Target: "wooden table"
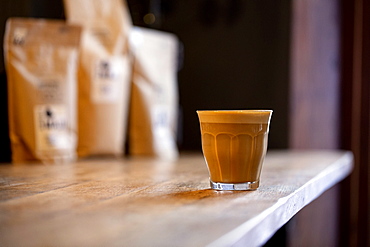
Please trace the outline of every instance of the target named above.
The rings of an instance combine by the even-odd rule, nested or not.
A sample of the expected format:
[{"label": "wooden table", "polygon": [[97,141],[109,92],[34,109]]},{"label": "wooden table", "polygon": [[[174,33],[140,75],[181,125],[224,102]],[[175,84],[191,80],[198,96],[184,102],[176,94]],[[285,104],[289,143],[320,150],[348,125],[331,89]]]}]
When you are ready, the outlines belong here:
[{"label": "wooden table", "polygon": [[257,246],[266,242],[275,232],[301,209],[329,188],[351,174],[353,158],[351,152],[333,151],[269,151],[262,172],[260,189],[253,191],[216,191],[209,189],[208,174],[204,160],[200,154],[182,155],[177,162],[168,162],[151,159],[127,158],[119,160],[91,160],[81,161],[71,164],[47,166],[43,165],[0,165],[0,246],[208,246],[226,246],[242,244],[249,246]]}]

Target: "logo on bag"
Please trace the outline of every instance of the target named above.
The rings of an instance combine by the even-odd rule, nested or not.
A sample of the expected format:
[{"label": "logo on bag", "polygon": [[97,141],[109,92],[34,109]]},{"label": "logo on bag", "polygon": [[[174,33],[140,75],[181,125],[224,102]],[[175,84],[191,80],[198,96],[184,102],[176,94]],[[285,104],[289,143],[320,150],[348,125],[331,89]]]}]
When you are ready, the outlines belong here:
[{"label": "logo on bag", "polygon": [[65,120],[64,117],[60,118],[61,117],[56,116],[55,112],[53,112],[51,108],[46,108],[42,115],[44,115],[39,118],[40,122],[39,121],[40,126],[40,129],[65,129],[67,125]]},{"label": "logo on bag", "polygon": [[14,30],[13,39],[13,44],[17,45],[21,45],[24,44],[26,35],[27,35],[27,29],[25,28],[18,28]]},{"label": "logo on bag", "polygon": [[92,83],[91,92],[92,99],[94,102],[105,103],[112,103],[117,101],[121,98],[120,92],[124,79],[123,75],[125,66],[123,64],[120,58],[112,57],[101,59],[96,60],[93,64],[94,71],[93,72],[94,79]]},{"label": "logo on bag", "polygon": [[35,118],[35,133],[37,149],[45,151],[59,149],[59,148],[64,149],[69,147],[71,143],[69,138],[68,131],[67,119],[68,119],[67,113],[67,109],[65,105],[36,105],[34,110]]},{"label": "logo on bag", "polygon": [[49,109],[47,109],[46,112],[46,116],[49,118],[53,117],[51,116],[53,115],[51,110]]},{"label": "logo on bag", "polygon": [[99,78],[104,79],[110,79],[114,78],[115,75],[110,63],[107,61],[101,61],[98,66],[98,74]]}]

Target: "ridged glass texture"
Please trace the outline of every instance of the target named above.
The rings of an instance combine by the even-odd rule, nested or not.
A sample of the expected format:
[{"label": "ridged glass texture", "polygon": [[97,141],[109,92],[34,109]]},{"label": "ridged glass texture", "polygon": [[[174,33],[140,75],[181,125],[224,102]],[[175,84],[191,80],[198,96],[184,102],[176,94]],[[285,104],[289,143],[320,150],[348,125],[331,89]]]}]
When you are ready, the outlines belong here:
[{"label": "ridged glass texture", "polygon": [[201,123],[203,155],[204,154],[210,174],[210,178],[212,182],[231,183],[259,182],[262,165],[267,148],[268,128],[268,124],[233,124]]}]

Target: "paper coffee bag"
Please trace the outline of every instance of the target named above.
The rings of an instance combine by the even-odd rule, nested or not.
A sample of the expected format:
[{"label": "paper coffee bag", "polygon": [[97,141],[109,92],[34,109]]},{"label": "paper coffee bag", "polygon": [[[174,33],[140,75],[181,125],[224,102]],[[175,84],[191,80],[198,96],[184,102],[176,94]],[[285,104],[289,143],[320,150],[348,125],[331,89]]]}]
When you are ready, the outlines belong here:
[{"label": "paper coffee bag", "polygon": [[118,156],[123,153],[126,134],[131,70],[130,58],[128,54],[128,33],[132,24],[126,5],[120,0],[64,0],[67,19],[68,23],[79,24],[83,27],[83,32],[79,70],[79,99],[78,103],[79,115],[79,135],[77,152],[80,157],[95,155],[114,155]]},{"label": "paper coffee bag", "polygon": [[173,159],[178,157],[178,151],[176,143],[178,111],[178,94],[177,81],[178,59],[178,40],[176,36],[172,34],[160,31],[150,29],[135,27],[132,31],[130,39],[134,60],[132,82],[132,90],[129,129],[129,151],[131,155],[145,155],[157,157],[165,159]]},{"label": "paper coffee bag", "polygon": [[66,25],[64,21],[23,18],[12,18],[7,21],[4,39],[4,49],[5,63],[8,81],[9,128],[12,154],[12,162],[16,163],[34,160],[40,160],[46,163],[73,160],[75,156],[76,140],[76,86],[78,51],[81,30],[79,26]]}]

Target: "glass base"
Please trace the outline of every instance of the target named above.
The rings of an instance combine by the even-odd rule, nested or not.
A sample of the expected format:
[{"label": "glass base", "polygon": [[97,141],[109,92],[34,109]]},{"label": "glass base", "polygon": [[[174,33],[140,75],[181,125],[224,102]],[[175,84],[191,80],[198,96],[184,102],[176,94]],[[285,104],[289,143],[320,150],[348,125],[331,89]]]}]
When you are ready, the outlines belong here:
[{"label": "glass base", "polygon": [[223,183],[210,181],[211,188],[217,190],[231,190],[229,191],[238,190],[256,190],[259,186],[259,181],[252,182],[238,183]]}]

